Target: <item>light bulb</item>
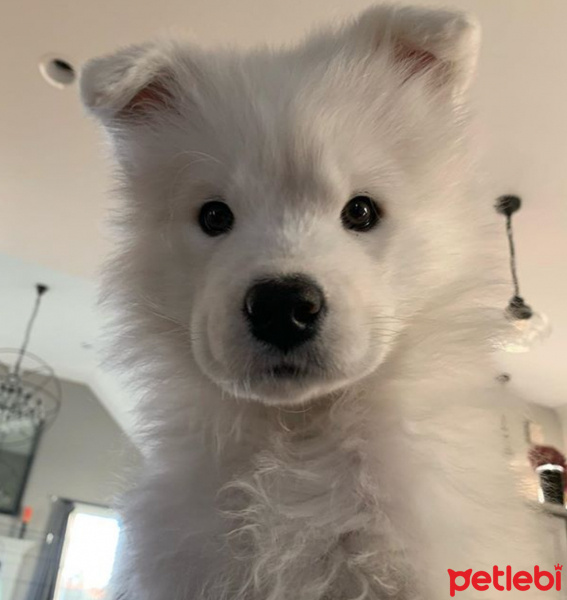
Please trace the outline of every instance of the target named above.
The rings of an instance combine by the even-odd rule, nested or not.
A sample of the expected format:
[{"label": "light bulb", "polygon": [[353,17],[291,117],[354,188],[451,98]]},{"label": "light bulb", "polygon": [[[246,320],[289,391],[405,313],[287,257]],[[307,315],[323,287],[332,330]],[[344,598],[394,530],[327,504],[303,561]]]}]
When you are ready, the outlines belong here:
[{"label": "light bulb", "polygon": [[547,316],[541,313],[535,312],[525,303],[521,297],[515,296],[511,299],[505,313],[506,319],[510,325],[505,332],[503,339],[499,341],[497,345],[503,350],[510,353],[520,353],[527,352],[549,337],[551,333],[551,325]]}]

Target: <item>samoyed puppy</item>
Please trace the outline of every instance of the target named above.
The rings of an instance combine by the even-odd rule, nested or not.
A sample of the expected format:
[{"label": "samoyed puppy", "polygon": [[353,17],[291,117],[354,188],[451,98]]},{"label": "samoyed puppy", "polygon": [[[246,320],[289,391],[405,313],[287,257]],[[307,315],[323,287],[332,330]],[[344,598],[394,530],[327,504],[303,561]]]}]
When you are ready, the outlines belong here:
[{"label": "samoyed puppy", "polygon": [[[122,239],[107,276],[106,292],[118,310],[114,359],[141,389],[138,440],[146,455],[137,485],[123,500],[124,541],[116,592],[128,600],[437,600],[450,597],[450,570],[465,572],[458,581],[460,598],[478,598],[479,592],[466,583],[466,570],[553,568],[545,557],[537,516],[522,504],[510,467],[501,427],[502,394],[495,387],[489,353],[496,322],[487,308],[494,278],[489,222],[494,210],[475,190],[474,161],[468,148],[467,92],[475,69],[480,33],[473,19],[461,13],[381,5],[340,26],[318,30],[294,47],[241,52],[230,49],[210,50],[168,39],[131,47],[87,63],[82,76],[82,97],[87,108],[103,125],[111,140],[122,198],[118,221]],[[500,598],[501,592],[488,585],[482,599]],[[554,597],[532,588],[530,597]]]}]

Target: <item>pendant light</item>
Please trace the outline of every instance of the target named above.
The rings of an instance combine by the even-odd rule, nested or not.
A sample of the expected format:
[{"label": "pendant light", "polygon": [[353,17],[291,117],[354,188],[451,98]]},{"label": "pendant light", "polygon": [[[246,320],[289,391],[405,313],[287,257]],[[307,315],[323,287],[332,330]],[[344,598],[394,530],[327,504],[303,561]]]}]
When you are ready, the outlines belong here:
[{"label": "pendant light", "polygon": [[544,314],[534,311],[532,307],[528,305],[520,294],[519,282],[517,272],[515,243],[513,238],[512,217],[521,207],[521,199],[517,196],[509,195],[499,197],[495,206],[497,212],[506,218],[506,230],[509,248],[510,260],[510,268],[513,285],[513,294],[505,310],[505,316],[511,326],[505,336],[497,345],[502,349],[511,353],[518,353],[527,352],[547,338],[552,331],[548,319]]},{"label": "pendant light", "polygon": [[57,415],[61,401],[61,386],[51,367],[44,361],[27,350],[33,328],[44,294],[48,291],[48,287],[42,284],[37,284],[35,302],[27,325],[22,343],[19,349],[0,349],[0,441],[18,442],[24,439],[33,438],[39,430],[43,430],[52,423]]}]

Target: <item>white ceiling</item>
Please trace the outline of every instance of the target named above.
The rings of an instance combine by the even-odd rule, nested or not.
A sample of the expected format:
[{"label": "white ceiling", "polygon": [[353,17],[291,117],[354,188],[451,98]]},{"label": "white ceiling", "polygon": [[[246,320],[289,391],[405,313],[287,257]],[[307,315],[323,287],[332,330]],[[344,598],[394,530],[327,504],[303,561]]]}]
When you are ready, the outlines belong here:
[{"label": "white ceiling", "polygon": [[[53,287],[34,337],[34,350],[55,364],[64,375],[102,386],[99,392],[116,417],[126,422],[123,408],[129,404],[125,395],[116,391],[113,381],[101,374],[90,352],[80,347],[82,342],[93,343],[99,329],[91,308],[94,296],[92,281],[108,245],[102,226],[111,184],[100,135],[82,113],[75,87],[61,90],[49,86],[40,76],[37,64],[45,54],[56,54],[78,67],[88,58],[127,43],[139,41],[166,29],[182,30],[203,43],[237,43],[246,46],[260,41],[283,42],[297,38],[313,23],[354,12],[370,3],[366,0],[145,0],[117,0],[79,1],[4,0],[0,25],[0,255],[1,315],[10,315],[0,326],[1,346],[18,344],[35,282],[42,278]],[[523,292],[530,303],[549,314],[555,333],[542,348],[525,355],[503,357],[518,386],[535,401],[551,405],[567,403],[567,373],[564,358],[567,347],[567,277],[567,35],[567,4],[566,0],[455,0],[444,3],[476,12],[483,25],[484,39],[479,78],[476,90],[487,176],[495,197],[506,192],[518,192],[526,202],[515,222]]]}]

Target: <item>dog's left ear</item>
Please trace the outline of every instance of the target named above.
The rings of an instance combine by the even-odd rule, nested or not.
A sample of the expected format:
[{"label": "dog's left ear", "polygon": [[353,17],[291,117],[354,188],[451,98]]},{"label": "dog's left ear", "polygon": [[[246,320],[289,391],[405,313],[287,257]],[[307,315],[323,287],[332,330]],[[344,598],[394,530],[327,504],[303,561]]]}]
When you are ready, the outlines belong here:
[{"label": "dog's left ear", "polygon": [[429,79],[428,83],[438,89],[448,90],[456,101],[461,99],[468,88],[475,72],[480,42],[480,26],[474,18],[465,13],[454,11],[380,5],[369,9],[362,13],[348,34],[354,36],[357,44],[364,44],[366,54],[370,43],[370,51],[385,52],[391,62],[400,73],[401,81],[405,83],[419,77]]}]

